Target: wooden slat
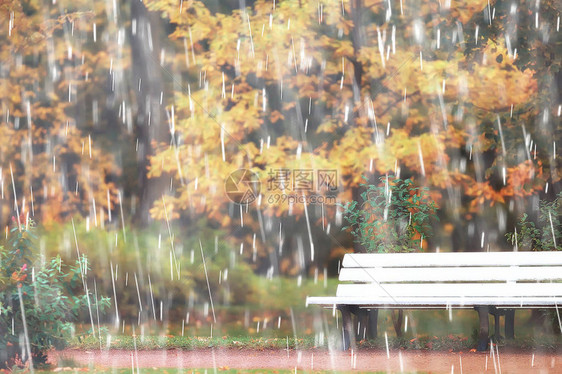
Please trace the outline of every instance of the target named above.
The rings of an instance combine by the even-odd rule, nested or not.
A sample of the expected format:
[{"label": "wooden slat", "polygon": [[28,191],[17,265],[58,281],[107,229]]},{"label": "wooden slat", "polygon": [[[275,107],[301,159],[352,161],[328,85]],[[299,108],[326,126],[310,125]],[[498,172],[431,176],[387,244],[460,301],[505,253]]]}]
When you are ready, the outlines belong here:
[{"label": "wooden slat", "polygon": [[461,282],[487,282],[498,281],[502,282],[511,281],[557,281],[562,280],[562,266],[508,267],[497,267],[444,267],[426,268],[420,267],[398,268],[345,268],[341,269],[339,279],[341,281],[390,283],[395,282],[452,282],[456,281]]},{"label": "wooden slat", "polygon": [[547,251],[543,252],[476,252],[450,253],[396,253],[374,254],[345,254],[342,264],[343,268],[372,267],[418,267],[441,266],[514,266],[520,265],[533,266],[555,266],[562,265],[562,251]]},{"label": "wooden slat", "polygon": [[[338,304],[382,308],[468,308],[479,305],[492,305],[508,308],[543,307],[557,307],[562,302],[562,252],[475,252],[469,253],[348,254],[344,258],[339,281],[364,282],[364,284],[339,284],[335,297],[315,297],[307,298],[307,304],[319,304],[328,307]],[[443,283],[445,282],[469,282],[467,283]],[[560,281],[557,283],[547,283],[550,281]]]},{"label": "wooden slat", "polygon": [[436,309],[453,308],[469,308],[480,305],[490,305],[507,308],[527,308],[531,307],[552,308],[560,308],[562,305],[562,297],[552,297],[548,298],[542,297],[467,297],[463,298],[459,297],[437,298],[396,298],[392,299],[383,297],[308,297],[306,301],[306,305],[323,305],[327,307],[334,307],[334,305],[355,305],[363,307],[384,308],[416,308],[425,309],[432,308]]},{"label": "wooden slat", "polygon": [[455,284],[447,283],[435,284],[405,284],[386,284],[382,285],[372,284],[340,284],[337,289],[336,296],[341,297],[363,297],[367,298],[372,297],[408,297],[414,299],[420,297],[433,297],[438,298],[457,297],[543,297],[562,296],[562,283],[515,283],[511,284],[507,283],[463,283]]}]

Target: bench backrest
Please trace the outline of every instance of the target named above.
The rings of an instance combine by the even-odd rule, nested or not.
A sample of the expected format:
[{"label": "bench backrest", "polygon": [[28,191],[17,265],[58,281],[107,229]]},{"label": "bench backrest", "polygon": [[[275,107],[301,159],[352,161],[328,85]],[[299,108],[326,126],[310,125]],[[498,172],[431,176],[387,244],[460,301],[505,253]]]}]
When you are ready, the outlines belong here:
[{"label": "bench backrest", "polygon": [[[562,252],[552,252],[481,252],[459,253],[400,253],[378,254],[346,254],[343,259],[339,280],[346,283],[338,285],[337,296],[352,297],[370,296],[423,297],[427,296],[436,297],[460,296],[467,297],[501,297],[505,296],[522,297],[562,296],[562,283],[551,283],[562,281]],[[537,281],[542,284],[537,288]]]}]

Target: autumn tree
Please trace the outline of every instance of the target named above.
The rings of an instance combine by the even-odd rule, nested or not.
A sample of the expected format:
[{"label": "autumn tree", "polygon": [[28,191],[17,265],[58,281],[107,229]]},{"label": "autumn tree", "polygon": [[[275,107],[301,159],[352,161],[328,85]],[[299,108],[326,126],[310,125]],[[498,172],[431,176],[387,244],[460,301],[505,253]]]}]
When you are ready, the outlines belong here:
[{"label": "autumn tree", "polygon": [[[169,54],[162,67],[176,73],[174,98],[168,102],[170,142],[160,144],[158,153],[151,158],[150,175],[154,177],[165,175],[172,179],[173,191],[155,204],[152,215],[167,220],[201,213],[240,234],[243,243],[253,247],[253,233],[264,240],[263,257],[277,251],[285,238],[295,237],[280,224],[287,217],[307,224],[300,224],[307,246],[307,263],[314,259],[314,232],[320,232],[328,222],[339,224],[339,212],[329,206],[297,204],[268,204],[266,190],[256,206],[242,207],[231,204],[223,192],[223,181],[232,171],[244,167],[257,173],[266,187],[270,170],[336,169],[339,177],[338,198],[343,201],[356,197],[361,175],[368,171],[375,177],[395,172],[430,187],[432,195],[453,224],[497,211],[501,231],[505,231],[505,223],[513,204],[560,180],[552,161],[552,145],[545,142],[556,135],[556,103],[544,101],[540,75],[554,73],[559,34],[554,33],[557,3],[542,2],[539,10],[524,4],[514,10],[506,4],[481,1],[414,3],[358,0],[313,2],[289,1],[256,1],[244,9],[213,9],[198,1],[182,2],[147,0],[148,9],[159,12],[170,25],[169,37],[177,53]],[[546,67],[540,66],[530,46],[544,48]],[[545,112],[549,123],[537,126]],[[530,22],[539,13],[539,24]],[[530,141],[538,147],[536,156]]]},{"label": "autumn tree", "polygon": [[12,215],[30,215],[47,224],[77,215],[85,216],[93,226],[111,222],[111,212],[119,201],[118,181],[121,171],[118,163],[119,153],[107,151],[113,149],[131,121],[131,114],[124,102],[129,92],[129,86],[123,83],[124,73],[130,61],[127,49],[122,49],[124,30],[115,22],[119,8],[112,9],[113,14],[106,14],[105,4],[82,1],[65,1],[46,4],[41,1],[3,1],[0,5],[2,31],[0,33],[2,62],[0,79],[2,112],[0,165],[2,189],[2,225]]}]

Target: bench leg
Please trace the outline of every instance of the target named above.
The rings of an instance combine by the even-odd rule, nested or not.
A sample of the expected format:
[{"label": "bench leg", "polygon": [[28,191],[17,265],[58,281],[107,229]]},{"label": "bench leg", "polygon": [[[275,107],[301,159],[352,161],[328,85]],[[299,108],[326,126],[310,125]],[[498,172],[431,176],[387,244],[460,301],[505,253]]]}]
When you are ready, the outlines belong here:
[{"label": "bench leg", "polygon": [[477,351],[486,351],[488,345],[489,325],[489,321],[488,316],[489,310],[488,306],[477,306],[475,308],[478,313],[479,317],[479,331]]},{"label": "bench leg", "polygon": [[350,347],[355,348],[355,333],[353,330],[353,326],[351,312],[350,308],[347,306],[338,306],[342,316],[342,329],[343,351],[348,350]]},{"label": "bench leg", "polygon": [[509,309],[505,311],[505,331],[506,339],[514,339],[514,319],[515,309]]},{"label": "bench leg", "polygon": [[355,310],[352,310],[352,313],[355,314],[356,318],[356,325],[357,331],[356,329],[357,336],[356,334],[356,339],[363,340],[367,338],[367,333],[369,321],[368,320],[368,311],[369,310],[365,309],[356,308]]},{"label": "bench leg", "polygon": [[367,311],[368,317],[368,321],[367,325],[368,327],[367,334],[369,339],[374,339],[377,337],[378,333],[378,309],[371,309]]}]

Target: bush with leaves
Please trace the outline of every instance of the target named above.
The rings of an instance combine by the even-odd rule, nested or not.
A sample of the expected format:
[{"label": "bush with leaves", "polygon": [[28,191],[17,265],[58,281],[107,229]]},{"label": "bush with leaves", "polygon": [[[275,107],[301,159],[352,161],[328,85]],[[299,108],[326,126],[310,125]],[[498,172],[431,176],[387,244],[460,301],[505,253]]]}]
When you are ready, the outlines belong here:
[{"label": "bush with leaves", "polygon": [[[521,216],[519,221],[513,232],[506,233],[506,237],[511,244],[518,250],[546,251],[562,249],[562,227],[560,221],[562,214],[562,192],[559,192],[553,201],[541,200],[539,202],[538,214],[535,220],[530,219],[529,215],[525,213]],[[555,311],[547,309],[534,309],[528,323],[538,326],[542,326],[546,331],[553,331],[560,335],[560,327],[558,314]]]},{"label": "bush with leaves", "polygon": [[528,214],[524,213],[521,217],[514,231],[506,233],[507,240],[518,249],[538,251],[557,250],[562,249],[562,228],[560,220],[562,216],[562,192],[558,193],[553,201],[540,200],[539,205],[539,209],[536,221],[531,220]]},{"label": "bush with leaves", "polygon": [[102,311],[109,306],[109,299],[105,298],[98,299],[89,293],[85,294],[81,291],[86,283],[85,275],[88,268],[86,256],[80,257],[73,266],[65,265],[59,256],[47,261],[42,257],[37,264],[33,261],[39,256],[35,246],[36,239],[33,233],[34,224],[30,220],[26,225],[18,224],[12,228],[4,246],[0,247],[0,366],[10,366],[17,362],[26,362],[31,355],[35,364],[46,363],[46,350],[52,347],[63,347],[72,330],[71,321],[87,310]]},{"label": "bush with leaves", "polygon": [[350,229],[355,241],[364,247],[367,252],[408,252],[422,247],[421,242],[432,235],[431,221],[437,219],[435,202],[431,200],[427,192],[427,188],[417,187],[411,179],[403,180],[394,176],[380,177],[380,185],[362,183],[361,187],[365,189],[361,194],[361,202],[353,201],[343,205],[345,218],[348,223],[342,230]]}]

